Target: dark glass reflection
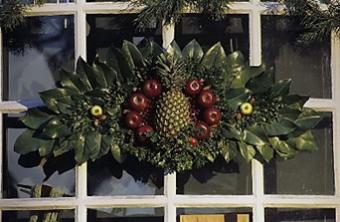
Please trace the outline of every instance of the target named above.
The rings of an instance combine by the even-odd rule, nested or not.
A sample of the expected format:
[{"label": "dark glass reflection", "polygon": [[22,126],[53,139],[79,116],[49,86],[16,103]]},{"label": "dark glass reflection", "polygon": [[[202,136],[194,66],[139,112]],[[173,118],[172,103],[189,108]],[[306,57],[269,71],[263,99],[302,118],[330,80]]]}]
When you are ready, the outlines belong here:
[{"label": "dark glass reflection", "polygon": [[74,25],[72,16],[48,16],[44,17],[36,17],[28,18],[25,24],[14,31],[4,35],[4,79],[4,89],[3,93],[5,98],[9,100],[18,100],[22,101],[31,100],[35,100],[39,98],[38,93],[47,89],[55,87],[55,83],[58,78],[58,70],[63,66],[69,68],[73,68],[74,64]]},{"label": "dark glass reflection", "polygon": [[88,165],[88,194],[92,196],[133,195],[163,195],[163,182],[164,174],[162,170],[156,169],[147,163],[139,162],[135,157],[129,157],[121,164],[117,163],[110,154],[95,162],[90,162]]},{"label": "dark glass reflection", "polygon": [[177,193],[189,195],[189,194],[198,195],[210,194],[219,195],[244,195],[251,194],[252,190],[251,186],[252,182],[251,177],[251,165],[242,159],[237,160],[237,162],[231,162],[227,164],[222,158],[218,158],[214,164],[208,164],[204,167],[200,169],[177,174]]},{"label": "dark glass reflection", "polygon": [[270,208],[265,210],[265,221],[268,222],[287,222],[291,221],[306,222],[335,222],[335,209],[274,209]]},{"label": "dark glass reflection", "polygon": [[4,211],[2,214],[2,220],[8,222],[19,222],[37,221],[65,222],[71,222],[75,221],[74,218],[74,211],[72,210],[63,210],[59,211],[55,210],[49,211],[38,211],[34,210],[36,211]]},{"label": "dark glass reflection", "polygon": [[164,212],[163,208],[118,208],[110,209],[112,208],[109,208],[105,209],[89,209],[88,212],[87,220],[91,222],[137,222],[141,221],[158,222],[163,222],[164,220],[163,216]]},{"label": "dark glass reflection", "polygon": [[194,221],[201,222],[207,222],[211,221],[216,222],[252,222],[252,209],[250,208],[178,208],[177,211],[177,222],[190,222]]},{"label": "dark glass reflection", "polygon": [[119,48],[121,47],[124,40],[130,41],[136,44],[138,44],[146,39],[152,40],[156,42],[161,45],[162,44],[161,27],[159,24],[150,24],[150,27],[146,28],[142,30],[136,28],[135,20],[137,16],[136,14],[122,14],[118,15],[88,15],[87,18],[88,27],[87,34],[87,51],[88,61],[93,61],[93,60],[97,52],[100,57],[105,56],[107,49],[112,45]]},{"label": "dark glass reflection", "polygon": [[334,195],[335,190],[334,185],[333,149],[332,113],[327,113],[325,119],[318,125],[316,130],[314,130],[319,148],[319,150],[314,152],[304,152],[297,154],[297,156],[292,159],[283,161],[278,159],[275,159],[268,164],[264,164],[265,186],[265,193],[270,194],[285,194],[308,195]]},{"label": "dark glass reflection", "polygon": [[[74,165],[73,154],[70,153],[59,157],[50,159],[47,163],[44,159],[41,159],[38,153],[32,153],[22,156],[16,153],[13,148],[15,142],[18,137],[24,130],[24,126],[20,124],[17,117],[13,116],[4,116],[4,128],[3,132],[4,144],[4,153],[3,166],[4,164],[3,184],[4,188],[3,193],[4,198],[27,198],[31,197],[31,190],[30,188],[36,185],[43,184],[50,187],[54,187],[62,190],[65,194],[65,196],[74,195],[75,183],[75,172],[72,168]],[[49,192],[41,197],[48,197],[50,192],[44,188],[43,192]]]},{"label": "dark glass reflection", "polygon": [[189,14],[184,16],[179,24],[176,25],[176,41],[182,48],[193,39],[196,39],[205,50],[213,45],[218,42],[221,42],[223,46],[227,53],[239,50],[243,52],[247,58],[249,54],[249,24],[247,15],[227,15],[224,20],[218,21],[214,21],[210,19],[204,15],[193,14]]},{"label": "dark glass reflection", "polygon": [[293,80],[292,85],[292,93],[300,94],[318,98],[331,98],[332,91],[331,90],[331,43],[330,39],[324,41],[320,43],[313,43],[309,45],[302,45],[297,43],[297,38],[303,30],[298,24],[299,24],[297,19],[293,17],[279,16],[262,16],[262,33],[263,55],[264,62],[270,67],[274,67],[277,80],[290,78]]}]

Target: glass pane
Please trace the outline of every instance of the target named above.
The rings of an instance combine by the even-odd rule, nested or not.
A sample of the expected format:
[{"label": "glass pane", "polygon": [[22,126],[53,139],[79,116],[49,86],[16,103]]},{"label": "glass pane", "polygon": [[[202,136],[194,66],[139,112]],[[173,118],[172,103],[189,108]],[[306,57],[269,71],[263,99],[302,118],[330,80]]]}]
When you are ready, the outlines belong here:
[{"label": "glass pane", "polygon": [[[54,191],[58,193],[61,192],[63,196],[67,196],[74,195],[75,179],[75,172],[72,168],[74,163],[73,156],[69,154],[63,155],[57,158],[51,159],[47,162],[45,160],[41,159],[38,153],[32,153],[21,156],[14,151],[14,144],[19,135],[25,130],[23,125],[20,124],[17,117],[12,115],[8,116],[4,115],[4,128],[3,132],[4,144],[4,160],[3,158],[4,172],[3,176],[4,184],[4,189],[3,194],[4,198],[15,198],[42,197],[50,197]],[[32,191],[34,191],[35,186],[43,184],[45,185],[40,189],[41,194],[37,195],[32,195]]]},{"label": "glass pane", "polygon": [[276,159],[267,164],[264,165],[265,181],[265,193],[270,194],[290,194],[307,195],[311,194],[316,195],[334,195],[334,183],[333,148],[332,113],[327,113],[325,119],[318,125],[316,130],[314,130],[319,148],[319,150],[314,152],[306,152],[300,153],[293,159],[284,161]]},{"label": "glass pane", "polygon": [[205,50],[213,45],[218,42],[221,42],[227,53],[239,50],[243,52],[248,59],[249,51],[249,24],[247,15],[228,15],[224,20],[220,21],[213,21],[204,15],[189,14],[184,17],[180,23],[176,25],[176,35],[175,37],[176,41],[182,48],[193,39],[197,40]]},{"label": "glass pane", "polygon": [[177,222],[252,222],[252,208],[177,208]]},{"label": "glass pane", "polygon": [[227,165],[223,159],[217,159],[214,164],[210,164],[200,169],[188,172],[177,174],[177,194],[184,194],[201,195],[205,194],[228,195],[246,195],[252,193],[251,165],[243,160],[237,160],[237,162],[232,162]]},{"label": "glass pane", "polygon": [[145,39],[153,40],[159,44],[162,44],[161,27],[159,24],[150,24],[150,27],[142,30],[137,29],[134,21],[138,15],[135,14],[123,14],[119,15],[88,15],[87,18],[88,27],[87,34],[87,53],[88,61],[93,61],[97,52],[101,56],[105,56],[106,51],[109,47],[113,45],[116,47],[120,48],[124,40],[127,40],[137,44],[141,42]]},{"label": "glass pane", "polygon": [[122,164],[117,163],[110,154],[93,163],[91,161],[88,166],[88,194],[92,196],[94,195],[98,196],[119,195],[159,195],[163,194],[163,181],[164,175],[163,171],[154,168],[146,163],[140,163],[137,159],[130,157]]},{"label": "glass pane", "polygon": [[331,69],[330,65],[331,59],[331,41],[329,40],[318,43],[314,43],[307,46],[303,46],[296,43],[296,38],[302,29],[298,24],[297,20],[292,17],[276,16],[262,16],[262,30],[263,58],[268,67],[274,67],[275,73],[277,79],[293,79],[291,92],[318,98],[331,98]]},{"label": "glass pane", "polygon": [[289,221],[300,222],[335,222],[335,209],[266,209],[265,212],[265,221],[268,222],[285,222]]},{"label": "glass pane", "polygon": [[39,211],[33,210],[35,211],[4,211],[2,214],[2,221],[11,222],[29,222],[33,221],[60,222],[71,222],[75,221],[74,218],[74,211],[72,210],[63,210],[43,211]]},{"label": "glass pane", "polygon": [[158,222],[163,222],[164,220],[164,212],[163,208],[115,208],[113,209],[110,208],[106,209],[89,209],[88,212],[87,220],[90,222],[137,222],[141,221]]},{"label": "glass pane", "polygon": [[4,80],[4,97],[9,100],[20,100],[24,102],[26,100],[36,100],[39,98],[38,93],[47,89],[55,87],[55,83],[58,78],[58,70],[63,66],[73,68],[74,64],[74,31],[73,16],[49,16],[45,17],[37,17],[27,18],[26,25],[17,29],[13,32],[4,35]]}]

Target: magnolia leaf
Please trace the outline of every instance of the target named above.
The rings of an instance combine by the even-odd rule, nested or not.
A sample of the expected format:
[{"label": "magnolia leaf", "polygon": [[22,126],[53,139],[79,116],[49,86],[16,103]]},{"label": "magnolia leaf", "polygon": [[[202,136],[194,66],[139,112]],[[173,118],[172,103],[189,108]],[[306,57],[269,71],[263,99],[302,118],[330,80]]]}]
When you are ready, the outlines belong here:
[{"label": "magnolia leaf", "polygon": [[87,134],[85,134],[85,148],[89,153],[90,156],[89,157],[94,161],[98,155],[100,151],[101,147],[101,141],[102,137],[100,133],[96,131],[94,131]]},{"label": "magnolia leaf", "polygon": [[142,52],[143,57],[149,60],[150,60],[157,57],[161,54],[163,53],[163,51],[162,47],[158,45],[158,44],[153,41],[147,41],[147,42],[146,46],[142,47],[140,50],[141,54]]},{"label": "magnolia leaf", "polygon": [[284,118],[288,119],[292,121],[294,121],[298,118],[301,113],[299,110],[293,109],[287,106],[288,107],[283,107],[279,112],[280,115]]},{"label": "magnolia leaf", "polygon": [[233,73],[234,78],[231,84],[230,88],[235,89],[240,88],[244,88],[249,81],[251,79],[261,74],[264,70],[264,66],[259,66],[261,67],[245,68],[240,68],[236,73],[234,70],[234,75]]},{"label": "magnolia leaf", "polygon": [[196,40],[193,40],[185,46],[182,53],[184,57],[190,59],[190,60],[194,60],[198,62],[201,60],[204,55],[204,54],[203,50],[199,44]]},{"label": "magnolia leaf", "polygon": [[49,140],[46,140],[35,137],[35,131],[29,129],[25,131],[17,138],[17,139],[14,145],[14,151],[20,154],[24,155],[31,152],[39,150],[42,144],[46,143]]},{"label": "magnolia leaf", "polygon": [[46,140],[46,142],[40,145],[39,150],[39,155],[42,157],[48,156],[53,150],[55,141],[53,140]]},{"label": "magnolia leaf", "polygon": [[[256,77],[251,79],[247,82],[246,87],[249,89],[254,93],[264,93],[268,91],[273,84],[274,82],[274,77],[273,72],[269,71],[265,71],[260,75]],[[262,67],[264,67],[263,65]]]},{"label": "magnolia leaf", "polygon": [[78,133],[76,134],[78,138],[79,139],[71,140],[69,144],[74,149],[75,153],[75,160],[78,165],[80,165],[85,162],[89,159],[89,153],[85,148],[85,137],[82,133]]},{"label": "magnolia leaf", "polygon": [[205,54],[201,62],[201,67],[209,69],[218,67],[225,68],[226,68],[227,57],[225,52],[221,44],[222,43],[217,43],[208,50]]},{"label": "magnolia leaf", "polygon": [[310,130],[299,136],[294,138],[290,138],[288,141],[288,143],[294,145],[296,148],[297,149],[301,151],[314,151],[318,150],[318,146],[316,142],[315,138],[311,130]]},{"label": "magnolia leaf", "polygon": [[59,119],[54,118],[50,120],[45,127],[42,132],[42,136],[51,139],[53,139],[65,137],[71,134],[71,132],[68,128],[68,127],[61,123]]},{"label": "magnolia leaf", "polygon": [[101,141],[101,147],[100,151],[98,155],[98,158],[103,156],[107,154],[110,150],[114,142],[114,138],[112,136],[104,135],[103,134]]},{"label": "magnolia leaf", "polygon": [[223,131],[223,135],[225,138],[232,139],[241,140],[241,138],[242,132],[239,130],[235,128],[236,127],[232,125],[228,125],[228,129],[224,129]]},{"label": "magnolia leaf", "polygon": [[310,98],[306,96],[294,95],[286,95],[288,96],[284,96],[282,102],[288,105],[296,104],[299,107],[298,110],[302,110],[302,109],[305,104],[309,99]]},{"label": "magnolia leaf", "polygon": [[38,129],[45,123],[53,117],[49,116],[36,115],[31,111],[25,116],[20,118],[20,121],[24,124],[29,128],[37,130]]},{"label": "magnolia leaf", "polygon": [[256,146],[257,151],[260,153],[264,160],[268,162],[273,158],[274,154],[274,150],[267,144],[260,146]]},{"label": "magnolia leaf", "polygon": [[302,113],[301,113],[299,117],[294,123],[300,128],[306,130],[315,128],[322,119],[322,118],[319,113],[311,109],[304,109]]},{"label": "magnolia leaf", "polygon": [[270,123],[265,124],[263,127],[264,130],[267,136],[272,136],[286,135],[292,132],[296,129],[296,125],[291,121],[290,121],[287,119],[283,118],[278,121]]},{"label": "magnolia leaf", "polygon": [[293,157],[296,155],[297,151],[294,149],[285,141],[280,140],[278,137],[273,137],[268,139],[271,145],[278,155],[284,159],[288,159]]},{"label": "magnolia leaf", "polygon": [[113,47],[112,46],[108,52],[107,59],[107,64],[113,68],[117,73],[117,75],[118,79],[122,79],[122,80],[127,82],[132,80],[134,78],[133,71],[132,67],[130,67],[128,62],[122,51],[120,49]]},{"label": "magnolia leaf", "polygon": [[243,54],[239,51],[235,51],[227,56],[226,61],[227,59],[227,66],[230,71],[230,73],[232,76],[236,76],[238,72],[242,70],[243,69],[245,65],[244,58]]},{"label": "magnolia leaf", "polygon": [[79,77],[80,80],[83,85],[84,89],[84,91],[88,91],[92,90],[92,87],[90,82],[87,76],[85,69],[85,67],[87,64],[83,58],[81,57],[80,56],[77,62],[76,72]]},{"label": "magnolia leaf", "polygon": [[[63,70],[59,71],[59,75],[61,80],[60,81],[60,85],[64,88],[66,88],[74,91],[78,93],[81,93],[81,91],[78,87],[75,82],[71,80],[71,78],[75,78],[75,75],[62,69]],[[79,81],[77,84],[79,85]]]},{"label": "magnolia leaf", "polygon": [[110,86],[117,86],[115,85],[121,86],[119,85],[123,82],[122,79],[118,79],[118,76],[116,70],[115,70],[109,66],[105,63],[99,61],[95,61],[96,65],[101,68],[105,76],[106,81],[109,87]]},{"label": "magnolia leaf", "polygon": [[124,160],[125,159],[122,153],[120,146],[117,144],[113,144],[111,147],[111,153],[114,158],[117,162],[122,163]]},{"label": "magnolia leaf", "polygon": [[242,141],[243,141],[249,144],[257,146],[263,146],[267,143],[264,141],[258,136],[254,133],[249,131],[249,129],[248,131],[247,129],[242,132]]},{"label": "magnolia leaf", "polygon": [[166,52],[167,50],[168,55],[170,55],[173,59],[178,60],[182,59],[183,56],[180,48],[176,42],[174,40],[167,49]]},{"label": "magnolia leaf", "polygon": [[244,88],[242,88],[238,89],[230,90],[226,96],[228,106],[234,111],[236,111],[242,103],[243,103],[248,100],[249,96],[250,96],[250,92],[248,89]]},{"label": "magnolia leaf", "polygon": [[132,68],[145,66],[144,65],[144,60],[142,55],[138,48],[132,43],[128,41],[125,41],[123,42],[122,51],[127,61],[130,65]]},{"label": "magnolia leaf", "polygon": [[287,96],[289,94],[291,83],[292,82],[290,78],[289,80],[280,80],[278,83],[274,84],[270,90],[269,94],[271,98],[273,98],[281,96]]},{"label": "magnolia leaf", "polygon": [[48,108],[58,114],[60,112],[58,108],[58,101],[61,100],[66,100],[67,98],[71,101],[70,96],[75,95],[75,92],[72,90],[60,88],[56,88],[54,89],[48,90],[40,93],[40,96],[43,101]]},{"label": "magnolia leaf", "polygon": [[218,142],[218,147],[220,150],[221,155],[222,155],[226,162],[230,162],[233,158],[234,159],[237,154],[236,151],[236,147],[235,143],[231,141],[229,142],[228,143],[222,140]]},{"label": "magnolia leaf", "polygon": [[238,144],[240,151],[241,155],[243,156],[245,160],[249,162],[250,161],[253,159],[256,153],[256,151],[252,145],[249,145],[241,141],[239,141]]}]

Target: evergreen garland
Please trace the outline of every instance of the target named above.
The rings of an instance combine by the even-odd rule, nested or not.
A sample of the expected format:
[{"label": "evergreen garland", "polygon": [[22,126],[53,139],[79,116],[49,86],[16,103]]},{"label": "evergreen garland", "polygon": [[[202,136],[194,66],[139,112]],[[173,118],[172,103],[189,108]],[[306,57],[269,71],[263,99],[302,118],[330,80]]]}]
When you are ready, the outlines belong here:
[{"label": "evergreen garland", "polygon": [[132,4],[138,7],[145,7],[138,16],[136,21],[140,27],[146,27],[154,22],[163,22],[167,25],[173,22],[177,22],[183,15],[184,9],[191,9],[196,12],[203,13],[209,15],[212,19],[217,20],[221,20],[224,16],[224,12],[226,7],[229,0],[173,0],[138,0]]},{"label": "evergreen garland", "polygon": [[35,1],[35,4],[27,4],[20,0],[3,0],[1,5],[0,6],[0,25],[1,29],[5,32],[10,32],[14,30],[17,27],[24,23],[25,19],[25,14],[28,9],[34,5],[38,5],[39,6],[45,3],[47,1],[45,0],[39,0]]},{"label": "evergreen garland", "polygon": [[285,0],[285,4],[287,5],[289,15],[294,15],[299,17],[301,25],[305,28],[306,32],[302,33],[299,40],[303,43],[309,43],[317,41],[321,41],[330,37],[333,30],[336,34],[336,35],[340,36],[340,0],[334,0],[327,4],[327,10],[320,8],[320,2],[316,0]]}]

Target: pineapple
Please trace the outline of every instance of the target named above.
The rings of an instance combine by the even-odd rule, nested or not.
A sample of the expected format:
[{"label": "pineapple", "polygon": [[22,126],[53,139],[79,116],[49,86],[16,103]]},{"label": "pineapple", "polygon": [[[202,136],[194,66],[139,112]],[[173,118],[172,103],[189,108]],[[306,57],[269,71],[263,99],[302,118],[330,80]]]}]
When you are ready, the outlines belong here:
[{"label": "pineapple", "polygon": [[183,61],[177,59],[171,55],[167,54],[163,54],[158,61],[158,73],[160,77],[165,90],[157,102],[156,112],[155,119],[155,126],[162,136],[166,138],[175,138],[179,134],[181,130],[189,125],[191,121],[191,112],[189,99],[182,91],[183,86],[187,78],[184,68],[185,67]]},{"label": "pineapple", "polygon": [[189,99],[183,94],[181,90],[177,88],[174,88],[164,93],[157,103],[155,124],[156,128],[160,133],[163,136],[168,138],[172,137],[176,137],[179,132],[184,128],[188,126],[190,122],[190,106]]}]

